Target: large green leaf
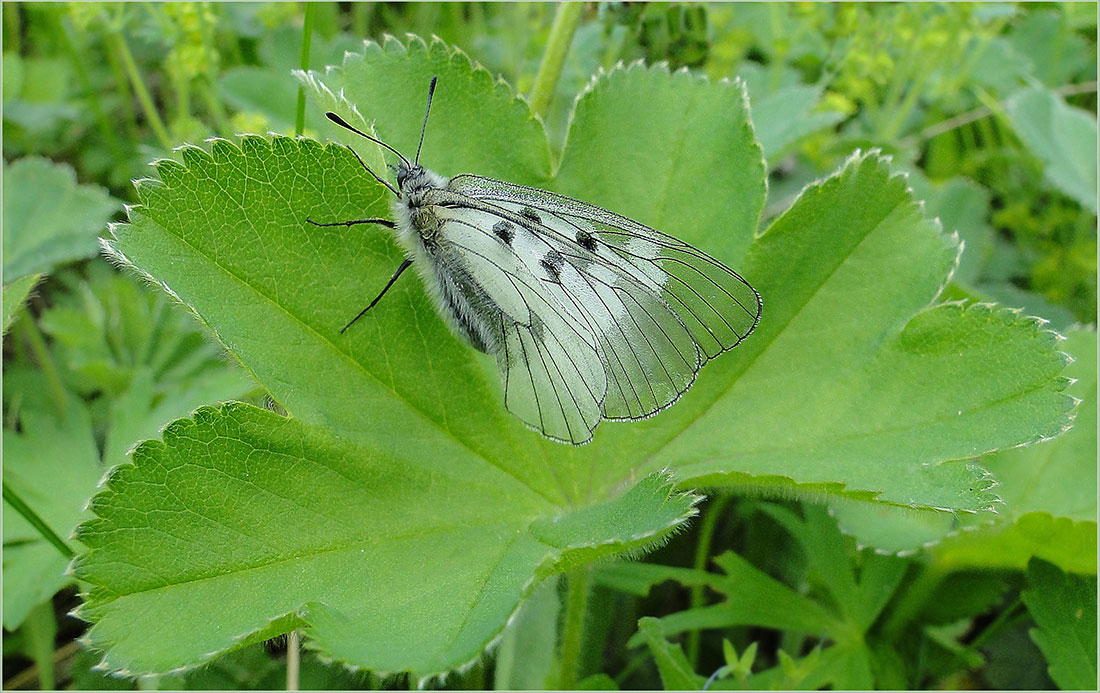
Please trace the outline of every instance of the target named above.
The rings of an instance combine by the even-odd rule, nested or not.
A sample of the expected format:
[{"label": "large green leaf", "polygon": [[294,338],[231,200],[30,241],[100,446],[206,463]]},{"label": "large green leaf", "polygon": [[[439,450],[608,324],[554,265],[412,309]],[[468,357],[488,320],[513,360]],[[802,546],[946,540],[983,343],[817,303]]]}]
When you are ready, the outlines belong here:
[{"label": "large green leaf", "polygon": [[[406,277],[347,335],[338,331],[390,276],[402,257],[390,234],[375,228],[316,228],[306,223],[388,215],[388,192],[369,178],[346,148],[305,139],[247,137],[180,150],[181,161],[157,161],[157,180],[140,181],[129,224],[114,227],[113,251],[189,306],[293,418],[236,405],[200,413],[167,429],[164,442],[146,443],[110,480],[81,536],[92,547],[77,562],[77,575],[89,585],[84,613],[108,667],[138,673],[187,666],[241,643],[303,626],[325,655],[360,666],[434,674],[474,658],[540,578],[611,553],[642,549],[691,515],[695,496],[672,494],[662,470],[669,469],[682,487],[723,484],[796,487],[918,506],[984,508],[994,499],[976,466],[947,462],[1058,432],[1069,416],[1054,336],[1004,310],[929,306],[956,260],[955,242],[920,216],[905,188],[874,155],[857,157],[829,181],[810,189],[792,210],[753,243],[764,194],[764,168],[741,86],[636,65],[598,77],[578,99],[565,153],[553,179],[543,128],[511,90],[443,43],[371,44],[328,73],[303,77],[322,105],[358,119],[406,153],[414,153],[430,76],[440,77],[421,160],[441,173],[476,172],[537,184],[612,208],[680,236],[743,270],[765,295],[765,318],[755,336],[705,368],[693,390],[671,410],[641,424],[603,424],[592,444],[578,449],[542,440],[504,410],[494,362],[458,342],[441,322],[419,282]],[[170,634],[150,615],[185,613]],[[380,152],[339,132],[376,164]]]},{"label": "large green leaf", "polygon": [[[577,553],[597,555],[662,534],[691,513],[691,497],[670,495],[671,484],[653,476],[616,501],[577,512],[598,515],[592,522],[572,527],[574,519],[499,470],[488,473],[477,462],[457,459],[440,466],[434,458],[402,458],[383,449],[336,440],[329,432],[243,404],[197,410],[193,420],[179,420],[164,431],[164,442],[147,442],[135,450],[133,464],[117,467],[92,507],[99,518],[82,526],[79,538],[92,550],[77,559],[75,573],[92,584],[81,615],[95,622],[88,634],[91,643],[106,650],[106,666],[129,672],[164,671],[209,657],[225,648],[307,624],[313,644],[332,658],[384,670],[409,668],[427,674],[442,671],[475,655],[499,630],[536,577],[575,561]],[[142,616],[151,610],[175,613],[173,629],[164,629]],[[222,501],[209,504],[214,482]],[[407,501],[411,490],[421,500],[414,506]],[[590,525],[608,529],[606,534],[594,533]]]},{"label": "large green leaf", "polygon": [[103,231],[110,216],[121,206],[103,190],[97,187],[77,184],[75,174],[71,167],[32,157],[19,160],[9,166],[5,162],[3,176],[3,282],[7,283],[33,273],[50,272],[59,264],[96,255],[98,248],[98,235]]}]

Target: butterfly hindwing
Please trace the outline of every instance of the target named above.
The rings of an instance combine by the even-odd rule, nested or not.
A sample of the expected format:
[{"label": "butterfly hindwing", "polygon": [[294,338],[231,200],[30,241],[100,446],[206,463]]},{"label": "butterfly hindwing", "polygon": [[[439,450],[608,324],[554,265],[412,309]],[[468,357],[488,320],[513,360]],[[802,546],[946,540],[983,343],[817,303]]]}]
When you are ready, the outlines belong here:
[{"label": "butterfly hindwing", "polygon": [[551,438],[577,444],[587,442],[602,416],[601,404],[606,396],[607,380],[590,323],[560,284],[561,273],[572,275],[571,264],[546,261],[549,251],[536,234],[518,224],[504,227],[505,219],[476,209],[453,209],[440,212],[441,226],[436,239],[450,273],[470,277],[478,282],[478,291],[486,296],[478,317],[499,337],[495,350],[504,387],[506,407],[526,423]]}]

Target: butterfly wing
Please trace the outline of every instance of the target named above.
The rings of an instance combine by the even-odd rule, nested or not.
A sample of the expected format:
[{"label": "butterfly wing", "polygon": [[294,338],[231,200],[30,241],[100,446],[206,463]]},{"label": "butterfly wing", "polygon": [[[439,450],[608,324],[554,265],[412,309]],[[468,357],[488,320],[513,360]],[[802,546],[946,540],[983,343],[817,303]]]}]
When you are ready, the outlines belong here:
[{"label": "butterfly wing", "polygon": [[554,279],[553,269],[542,265],[546,246],[530,231],[491,212],[461,206],[448,209],[436,208],[441,224],[435,239],[442,281],[456,284],[463,296],[461,309],[483,325],[481,332],[490,335],[489,351],[496,354],[504,387],[506,407],[533,428],[554,439],[574,444],[587,443],[602,416],[601,404],[605,398],[607,380],[597,348],[597,340],[586,317]]},{"label": "butterfly wing", "polygon": [[477,200],[523,214],[524,209],[534,211],[561,243],[584,249],[592,248],[599,260],[624,273],[660,287],[660,297],[677,313],[699,347],[704,362],[735,346],[752,332],[759,320],[762,306],[760,296],[751,285],[735,272],[697,248],[633,220],[592,205],[549,192],[473,175],[462,175],[451,179],[448,188]]},{"label": "butterfly wing", "polygon": [[[675,401],[690,387],[702,363],[736,344],[751,331],[759,317],[759,296],[746,282],[725,266],[689,245],[606,210],[546,192],[475,176],[458,176],[447,187],[454,194],[440,212],[464,247],[471,273],[500,288],[486,290],[503,308],[501,332],[506,337],[497,351],[509,409],[530,424],[557,439],[546,428],[545,404],[565,403],[566,416],[552,415],[560,430],[573,419],[593,429],[600,418],[633,420],[650,416]],[[586,386],[580,387],[572,379],[580,377]],[[507,280],[490,279],[503,274]]]}]

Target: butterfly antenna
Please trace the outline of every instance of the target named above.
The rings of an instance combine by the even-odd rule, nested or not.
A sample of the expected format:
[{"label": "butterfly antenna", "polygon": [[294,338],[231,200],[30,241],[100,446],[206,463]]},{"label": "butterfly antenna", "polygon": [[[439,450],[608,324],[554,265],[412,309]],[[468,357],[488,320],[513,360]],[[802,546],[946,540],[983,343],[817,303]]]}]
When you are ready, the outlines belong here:
[{"label": "butterfly antenna", "polygon": [[382,141],[363,132],[349,124],[337,114],[332,112],[326,112],[326,116],[334,123],[359,135],[381,146],[397,155],[407,167],[410,167],[408,160],[396,149]]},{"label": "butterfly antenna", "polygon": [[428,96],[427,107],[422,127],[422,130],[414,162],[414,166],[418,164],[419,157],[424,139],[428,117],[430,113],[431,105],[437,81],[437,76],[433,76],[430,83]]}]

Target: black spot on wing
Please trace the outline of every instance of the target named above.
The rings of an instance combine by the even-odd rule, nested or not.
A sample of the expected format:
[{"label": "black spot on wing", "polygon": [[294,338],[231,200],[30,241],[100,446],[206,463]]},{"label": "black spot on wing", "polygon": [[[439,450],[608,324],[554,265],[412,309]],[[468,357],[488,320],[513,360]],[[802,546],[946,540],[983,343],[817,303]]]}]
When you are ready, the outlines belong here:
[{"label": "black spot on wing", "polygon": [[587,231],[583,229],[578,229],[576,235],[576,241],[580,246],[593,253],[597,251],[597,243],[595,237]]},{"label": "black spot on wing", "polygon": [[541,218],[537,212],[531,207],[526,206],[521,209],[520,214],[524,217],[533,221],[537,223],[541,223]]},{"label": "black spot on wing", "polygon": [[502,219],[492,226],[493,233],[506,245],[510,246],[515,236],[514,228],[512,224]]},{"label": "black spot on wing", "polygon": [[563,256],[556,250],[551,247],[540,261],[540,265],[547,271],[550,281],[560,283],[560,275],[564,260]]}]

